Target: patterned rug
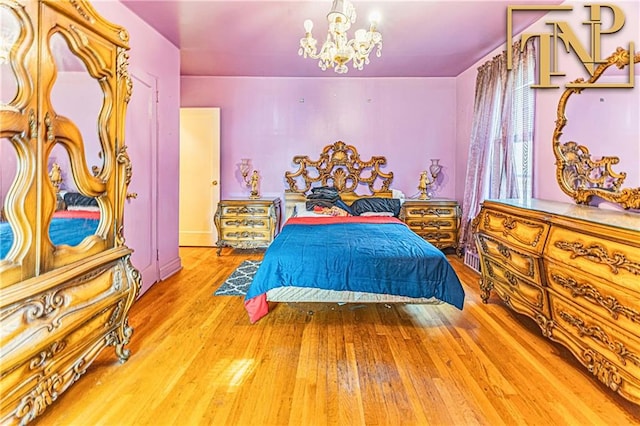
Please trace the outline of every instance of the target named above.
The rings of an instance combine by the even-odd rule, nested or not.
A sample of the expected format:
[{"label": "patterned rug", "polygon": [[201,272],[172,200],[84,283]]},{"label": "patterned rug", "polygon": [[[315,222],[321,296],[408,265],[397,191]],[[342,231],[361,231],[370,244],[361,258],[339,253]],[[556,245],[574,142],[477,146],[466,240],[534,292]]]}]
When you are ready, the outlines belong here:
[{"label": "patterned rug", "polygon": [[244,296],[246,293],[248,288],[252,281],[254,275],[261,263],[261,261],[251,260],[244,260],[237,268],[224,282],[216,291],[213,295],[220,296]]}]

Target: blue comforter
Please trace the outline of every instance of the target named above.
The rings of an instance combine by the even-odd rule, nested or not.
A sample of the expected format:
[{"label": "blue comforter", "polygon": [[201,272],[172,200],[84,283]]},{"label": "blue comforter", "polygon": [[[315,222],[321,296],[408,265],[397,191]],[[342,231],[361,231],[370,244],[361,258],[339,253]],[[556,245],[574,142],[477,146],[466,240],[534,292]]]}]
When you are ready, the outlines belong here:
[{"label": "blue comforter", "polygon": [[[66,244],[72,246],[78,245],[87,236],[94,234],[100,221],[96,219],[76,218],[53,218],[49,230],[49,235],[51,240],[54,245]],[[11,227],[7,221],[0,223],[0,260],[5,258],[13,243],[14,236]]]},{"label": "blue comforter", "polygon": [[262,262],[246,295],[246,303],[276,287],[291,286],[388,294],[417,298],[424,297],[433,297],[462,309],[464,301],[464,291],[456,274],[443,253],[409,229],[404,223],[394,218],[343,218],[311,219],[315,224],[310,224],[302,218],[291,218],[266,251]]}]

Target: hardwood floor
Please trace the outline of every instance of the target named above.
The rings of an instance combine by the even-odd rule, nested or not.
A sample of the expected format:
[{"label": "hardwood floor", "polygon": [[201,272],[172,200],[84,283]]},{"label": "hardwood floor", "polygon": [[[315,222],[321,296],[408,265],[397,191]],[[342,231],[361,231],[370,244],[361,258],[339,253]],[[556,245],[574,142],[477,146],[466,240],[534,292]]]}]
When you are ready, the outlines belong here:
[{"label": "hardwood floor", "polygon": [[543,337],[537,325],[527,318],[510,313],[495,297],[485,306],[480,301],[476,275],[455,256],[449,256],[465,287],[467,298],[463,312],[448,305],[387,305],[277,304],[267,316],[252,326],[249,322],[240,297],[213,296],[213,292],[243,259],[261,259],[261,253],[225,250],[219,258],[214,249],[185,248],[180,250],[184,269],[166,281],[155,284],[132,308],[129,322],[135,329],[130,346],[133,355],[125,364],[119,364],[112,349],[104,351],[86,374],[36,420],[39,425],[502,425],[621,425],[640,424],[640,408],[607,390],[580,365],[567,350]]}]

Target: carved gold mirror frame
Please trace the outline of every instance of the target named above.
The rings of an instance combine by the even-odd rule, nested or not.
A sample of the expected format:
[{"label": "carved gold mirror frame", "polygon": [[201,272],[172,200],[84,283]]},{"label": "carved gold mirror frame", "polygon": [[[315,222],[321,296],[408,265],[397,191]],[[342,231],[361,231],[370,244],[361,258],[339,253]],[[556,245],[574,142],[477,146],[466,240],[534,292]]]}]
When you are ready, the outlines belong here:
[{"label": "carved gold mirror frame", "polygon": [[[604,156],[598,160],[592,159],[587,147],[580,145],[575,141],[561,142],[562,131],[566,124],[565,110],[567,102],[571,95],[581,93],[585,87],[569,87],[563,93],[558,103],[556,125],[553,135],[553,149],[556,160],[556,178],[562,190],[579,204],[588,204],[594,195],[607,201],[616,203],[626,209],[640,209],[640,188],[621,188],[627,175],[625,172],[615,172],[611,166],[619,163],[619,157],[613,156]],[[597,67],[592,77],[585,82],[581,77],[572,83],[594,83],[610,67],[614,65],[620,69],[630,65],[630,52],[619,47],[606,61]],[[634,55],[633,63],[640,63],[640,52]]]}]

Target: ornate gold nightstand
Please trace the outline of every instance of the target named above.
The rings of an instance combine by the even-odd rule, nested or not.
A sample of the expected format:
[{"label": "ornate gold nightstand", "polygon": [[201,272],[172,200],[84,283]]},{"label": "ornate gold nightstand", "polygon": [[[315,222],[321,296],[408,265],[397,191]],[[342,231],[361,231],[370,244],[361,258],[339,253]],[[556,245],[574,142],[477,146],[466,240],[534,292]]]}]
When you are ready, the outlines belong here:
[{"label": "ornate gold nightstand", "polygon": [[458,235],[461,213],[459,205],[455,200],[433,198],[428,200],[408,199],[403,203],[399,218],[408,225],[410,229],[435,246],[441,249],[451,247],[457,250],[458,242]]},{"label": "ornate gold nightstand", "polygon": [[278,233],[280,228],[281,206],[280,198],[261,198],[259,199],[228,199],[220,201],[214,218],[218,234],[217,248],[217,254],[220,255],[223,246],[245,249],[252,248],[267,248]]}]

